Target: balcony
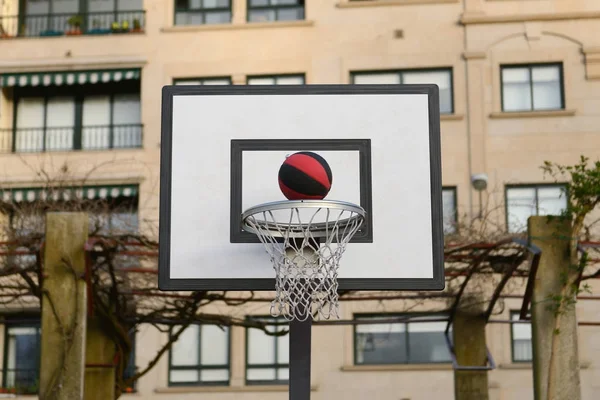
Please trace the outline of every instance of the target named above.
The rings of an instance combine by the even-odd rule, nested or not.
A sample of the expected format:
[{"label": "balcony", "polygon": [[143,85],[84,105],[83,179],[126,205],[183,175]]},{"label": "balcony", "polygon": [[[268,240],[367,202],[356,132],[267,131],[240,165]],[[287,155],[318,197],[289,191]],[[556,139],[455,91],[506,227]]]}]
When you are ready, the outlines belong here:
[{"label": "balcony", "polygon": [[23,128],[11,129],[0,129],[0,153],[30,153],[87,150],[131,149],[142,147],[142,140],[143,126],[139,124],[123,124],[121,125],[86,126],[78,128],[70,127]]},{"label": "balcony", "polygon": [[0,388],[0,394],[4,393],[19,394],[37,394],[39,386],[39,373],[37,369],[7,369],[2,372],[3,380],[3,384]]},{"label": "balcony", "polygon": [[7,39],[19,37],[52,37],[63,36],[96,35],[140,33],[144,32],[145,22],[145,10],[138,11],[118,11],[58,14],[25,15],[0,17],[0,39]]}]

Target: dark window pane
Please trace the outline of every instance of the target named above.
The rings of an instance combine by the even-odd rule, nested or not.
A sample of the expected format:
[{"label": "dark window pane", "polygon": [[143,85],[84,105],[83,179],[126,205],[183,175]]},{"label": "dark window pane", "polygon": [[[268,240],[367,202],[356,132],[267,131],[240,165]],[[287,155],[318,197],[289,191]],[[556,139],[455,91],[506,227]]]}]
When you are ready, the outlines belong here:
[{"label": "dark window pane", "polygon": [[277,20],[283,21],[298,20],[302,20],[304,17],[304,12],[303,8],[282,8],[277,11]]},{"label": "dark window pane", "polygon": [[[118,0],[117,5],[117,9],[120,11],[138,11],[143,9],[143,0]],[[131,14],[127,16],[125,17],[130,17],[131,15]]]},{"label": "dark window pane", "polygon": [[419,332],[417,333],[410,333],[409,341],[410,347],[410,363],[450,362],[450,356],[443,332]]},{"label": "dark window pane", "polygon": [[200,25],[204,23],[203,17],[203,13],[199,12],[177,12],[175,22],[176,25]]},{"label": "dark window pane", "polygon": [[[246,332],[247,337],[246,360],[246,382],[251,383],[274,382],[282,383],[287,381],[289,373],[289,335],[280,336],[278,337],[270,335],[258,329],[248,328]],[[284,325],[271,326],[266,327],[268,331],[275,332],[287,329]],[[256,317],[255,319],[267,322],[284,321],[280,318]]]},{"label": "dark window pane", "polygon": [[[356,338],[356,360],[358,364],[382,364],[403,363],[407,363],[406,344],[406,332],[369,332],[367,333],[357,333]],[[388,325],[381,325],[382,327]]]},{"label": "dark window pane", "polygon": [[229,23],[231,20],[231,13],[229,12],[206,12],[205,15],[205,23],[208,24]]},{"label": "dark window pane", "polygon": [[6,371],[6,379],[4,383],[4,387],[13,387],[26,390],[33,387],[37,383],[40,355],[40,339],[38,326],[21,326],[19,327],[9,327],[7,335],[7,346],[6,363],[5,367]]},{"label": "dark window pane", "polygon": [[250,10],[248,11],[249,21],[252,22],[260,22],[275,21],[276,19],[276,14],[275,10]]},{"label": "dark window pane", "polygon": [[552,110],[561,109],[562,105],[560,78],[560,70],[558,66],[541,66],[532,68],[533,92],[533,108],[536,110]]},{"label": "dark window pane", "polygon": [[48,14],[50,11],[50,0],[26,0],[25,5],[25,10],[27,15],[39,15]]},{"label": "dark window pane", "polygon": [[[511,325],[512,335],[512,349],[513,361],[522,362],[532,361],[532,345],[531,338],[532,340],[531,324],[527,322],[523,323],[515,323]],[[515,312],[511,314],[512,321],[519,320],[519,313]]]},{"label": "dark window pane", "polygon": [[268,6],[269,4],[269,0],[250,0],[250,7],[264,6]]},{"label": "dark window pane", "polygon": [[184,10],[188,9],[188,0],[176,0],[175,5],[176,10]]},{"label": "dark window pane", "polygon": [[203,8],[228,8],[230,5],[229,0],[203,0]]}]

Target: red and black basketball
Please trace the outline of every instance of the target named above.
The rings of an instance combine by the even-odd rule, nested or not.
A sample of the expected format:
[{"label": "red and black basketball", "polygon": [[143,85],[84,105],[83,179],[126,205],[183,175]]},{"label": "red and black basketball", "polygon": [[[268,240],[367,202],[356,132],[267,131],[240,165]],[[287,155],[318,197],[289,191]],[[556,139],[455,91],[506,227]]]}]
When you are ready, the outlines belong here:
[{"label": "red and black basketball", "polygon": [[318,200],[322,199],[327,195],[331,188],[332,182],[332,173],[328,164],[324,158],[317,154],[312,152],[298,152],[286,158],[279,171],[279,185],[281,190],[287,199],[292,200],[306,200],[313,199]]}]

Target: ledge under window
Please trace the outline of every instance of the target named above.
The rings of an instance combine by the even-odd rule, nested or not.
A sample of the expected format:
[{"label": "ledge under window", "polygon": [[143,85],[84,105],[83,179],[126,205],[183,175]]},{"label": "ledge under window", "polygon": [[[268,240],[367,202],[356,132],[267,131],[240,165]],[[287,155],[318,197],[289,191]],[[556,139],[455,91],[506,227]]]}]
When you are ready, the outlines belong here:
[{"label": "ledge under window", "polygon": [[464,115],[460,114],[440,114],[440,119],[441,121],[445,121],[462,120],[464,117]]},{"label": "ledge under window", "polygon": [[355,372],[372,371],[376,372],[391,371],[422,371],[445,370],[452,371],[452,363],[429,363],[427,364],[411,364],[367,365],[347,365],[341,367],[341,371],[348,372]]},{"label": "ledge under window", "polygon": [[460,0],[345,0],[337,4],[337,8],[350,8],[367,7],[390,6],[413,5],[433,4],[454,3],[458,3]]},{"label": "ledge under window", "polygon": [[[499,370],[500,369],[521,370],[528,369],[532,369],[532,363],[530,362],[513,362],[515,363],[502,364],[498,365]],[[583,361],[581,362],[580,363],[580,369],[587,369],[589,368],[591,363],[588,361]]]},{"label": "ledge under window", "polygon": [[229,23],[225,24],[214,24],[192,25],[170,26],[161,28],[161,31],[166,33],[175,32],[187,32],[208,31],[227,30],[250,29],[277,28],[300,27],[309,27],[314,25],[314,20],[297,20],[295,21],[283,21],[261,22],[254,22],[233,24]]},{"label": "ledge under window", "polygon": [[552,110],[550,111],[533,111],[511,112],[496,112],[490,114],[490,118],[497,119],[524,118],[534,118],[557,117],[568,117],[576,115],[576,110]]},{"label": "ledge under window", "polygon": [[[196,393],[230,393],[235,392],[239,393],[246,392],[289,392],[289,385],[249,385],[247,386],[180,386],[160,388],[155,389],[155,393],[173,394]],[[311,391],[317,391],[317,386],[311,386]]]}]

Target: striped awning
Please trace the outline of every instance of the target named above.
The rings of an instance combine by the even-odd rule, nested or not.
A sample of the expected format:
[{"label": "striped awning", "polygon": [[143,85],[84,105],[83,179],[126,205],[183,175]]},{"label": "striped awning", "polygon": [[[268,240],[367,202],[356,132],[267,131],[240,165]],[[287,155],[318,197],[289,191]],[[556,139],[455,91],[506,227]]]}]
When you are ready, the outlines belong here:
[{"label": "striped awning", "polygon": [[128,80],[140,80],[141,71],[138,67],[130,69],[93,70],[71,71],[39,72],[17,73],[7,73],[0,75],[0,86],[5,87],[45,86],[56,85],[56,86],[67,85],[80,85],[88,83],[94,84],[97,83],[116,82]]},{"label": "striped awning", "polygon": [[66,201],[78,199],[89,199],[87,200],[118,198],[121,197],[134,197],[138,195],[138,185],[111,185],[107,186],[103,186],[68,187],[54,188],[20,188],[0,189],[0,200],[5,203],[11,203],[32,202],[41,200],[44,201]]}]

